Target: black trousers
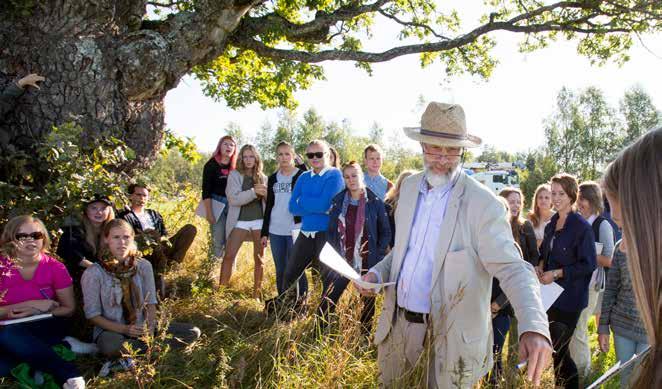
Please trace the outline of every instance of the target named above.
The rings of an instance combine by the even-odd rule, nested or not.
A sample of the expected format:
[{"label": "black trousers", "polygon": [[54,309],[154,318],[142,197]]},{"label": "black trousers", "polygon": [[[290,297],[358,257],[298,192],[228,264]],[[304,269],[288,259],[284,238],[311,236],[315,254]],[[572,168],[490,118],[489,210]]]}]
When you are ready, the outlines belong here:
[{"label": "black trousers", "polygon": [[283,289],[287,294],[289,289],[293,287],[297,281],[303,274],[306,269],[311,265],[319,271],[320,269],[319,256],[322,249],[326,243],[326,232],[317,232],[315,237],[308,237],[300,232],[292,249],[291,256],[287,262],[284,274],[283,283]]},{"label": "black trousers", "polygon": [[555,352],[553,358],[555,373],[555,385],[562,386],[568,389],[579,389],[579,380],[578,371],[569,351],[568,347],[580,316],[582,312],[568,312],[552,307],[547,311],[549,322],[550,335],[552,339]]},{"label": "black trousers", "polygon": [[[322,265],[323,289],[323,293],[318,312],[328,323],[330,313],[334,312],[337,304],[349,283],[348,279]],[[372,326],[372,321],[375,311],[375,297],[361,296],[363,307],[361,313],[361,330],[363,334],[367,335],[371,332]]]}]

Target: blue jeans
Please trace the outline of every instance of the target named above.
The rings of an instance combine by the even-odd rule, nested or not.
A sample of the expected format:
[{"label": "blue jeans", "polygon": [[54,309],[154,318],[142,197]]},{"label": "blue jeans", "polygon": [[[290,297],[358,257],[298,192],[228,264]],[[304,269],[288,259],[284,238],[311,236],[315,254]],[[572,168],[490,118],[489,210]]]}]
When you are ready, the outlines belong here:
[{"label": "blue jeans", "polygon": [[[614,333],[614,345],[617,359],[622,363],[627,361],[635,354],[639,355],[649,345],[646,343],[641,343],[619,335]],[[628,388],[629,379],[632,372],[632,366],[622,370],[620,376],[621,388]]]},{"label": "blue jeans", "polygon": [[[281,235],[269,234],[270,245],[275,265],[277,289],[280,296],[284,291],[284,275],[286,266],[291,254],[293,246],[293,240],[291,235]],[[299,295],[302,296],[307,293],[308,285],[305,273],[303,273],[299,279],[298,284]]]},{"label": "blue jeans", "polygon": [[510,328],[510,316],[506,313],[502,312],[492,319],[493,334],[494,340],[493,346],[494,366],[490,376],[490,382],[494,384],[497,382],[502,373],[502,351],[506,336]]},{"label": "blue jeans", "polygon": [[67,329],[69,325],[65,319],[59,318],[52,318],[43,320],[9,325],[0,328],[0,376],[9,376],[12,369],[21,363],[28,363],[33,370],[39,370],[52,375],[56,381],[62,384],[70,378],[82,376],[76,366],[72,363],[64,361],[52,349],[53,345],[62,344],[62,340],[67,334]]},{"label": "blue jeans", "polygon": [[219,201],[225,204],[225,206],[220,216],[215,224],[210,225],[212,253],[219,261],[223,258],[225,246],[227,242],[226,235],[226,225],[228,210],[228,202],[226,197],[212,195],[212,199]]}]

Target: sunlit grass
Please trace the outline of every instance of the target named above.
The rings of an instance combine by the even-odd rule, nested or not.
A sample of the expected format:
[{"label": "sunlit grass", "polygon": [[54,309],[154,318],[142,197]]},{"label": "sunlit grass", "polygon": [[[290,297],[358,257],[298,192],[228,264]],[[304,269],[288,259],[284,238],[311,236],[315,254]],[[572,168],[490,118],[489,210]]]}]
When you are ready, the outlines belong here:
[{"label": "sunlit grass", "polygon": [[[263,302],[252,298],[253,266],[251,243],[245,243],[239,253],[237,268],[229,288],[218,291],[213,289],[218,277],[218,262],[208,259],[209,230],[206,222],[191,215],[197,201],[195,194],[191,195],[176,202],[163,203],[157,206],[164,216],[171,233],[186,223],[194,223],[198,229],[198,236],[185,261],[171,270],[167,278],[175,297],[167,300],[161,305],[161,311],[176,321],[193,323],[202,329],[203,335],[199,341],[184,350],[164,350],[147,360],[140,360],[141,368],[135,373],[120,373],[107,378],[95,377],[103,360],[99,358],[80,358],[79,363],[91,388],[106,388],[160,387],[167,388],[378,388],[377,348],[361,336],[358,323],[360,302],[358,294],[350,286],[346,291],[337,310],[338,324],[320,332],[310,314],[288,322],[282,322],[263,314]],[[271,253],[267,250],[265,261],[264,297],[275,296],[275,273]],[[613,349],[609,354],[596,354],[593,359],[594,370],[589,383],[615,362]],[[529,386],[512,366],[505,364],[507,381],[500,387],[507,388],[519,388]],[[425,368],[420,368],[404,380],[403,387],[418,387],[424,380]],[[313,292],[309,307],[313,310],[319,302],[319,284],[311,283]],[[542,388],[554,388],[552,371],[548,369],[544,376]],[[597,350],[595,324],[591,318],[590,327],[592,349]],[[618,379],[614,378],[605,388],[618,388]],[[3,386],[14,384],[4,379]]]}]

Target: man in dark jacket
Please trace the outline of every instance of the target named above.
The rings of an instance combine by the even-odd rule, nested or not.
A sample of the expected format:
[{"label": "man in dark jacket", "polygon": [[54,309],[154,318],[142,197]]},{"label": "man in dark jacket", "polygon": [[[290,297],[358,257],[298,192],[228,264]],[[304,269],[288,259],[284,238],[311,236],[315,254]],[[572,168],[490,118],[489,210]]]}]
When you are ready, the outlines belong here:
[{"label": "man in dark jacket", "polygon": [[117,217],[124,219],[133,227],[140,250],[148,252],[151,247],[152,253],[146,256],[153,266],[158,288],[164,293],[164,286],[162,280],[162,276],[168,263],[173,261],[178,262],[182,261],[193,242],[197,233],[196,227],[190,224],[185,225],[176,233],[168,239],[168,233],[161,214],[155,210],[146,208],[146,204],[149,199],[149,188],[144,184],[131,184],[128,188],[129,199],[131,204],[130,209],[121,212]]}]

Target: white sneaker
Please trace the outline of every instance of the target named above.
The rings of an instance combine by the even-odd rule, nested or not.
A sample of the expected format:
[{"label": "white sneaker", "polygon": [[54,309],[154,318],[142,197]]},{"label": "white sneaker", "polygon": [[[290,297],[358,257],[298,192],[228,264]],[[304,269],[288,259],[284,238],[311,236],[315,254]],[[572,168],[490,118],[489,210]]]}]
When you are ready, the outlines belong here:
[{"label": "white sneaker", "polygon": [[76,354],[94,354],[98,353],[98,346],[93,343],[86,343],[79,340],[73,337],[67,336],[62,340],[69,344],[72,351]]},{"label": "white sneaker", "polygon": [[66,381],[63,386],[63,389],[85,389],[86,387],[86,383],[84,378],[79,376],[80,377],[77,377],[71,378]]}]

